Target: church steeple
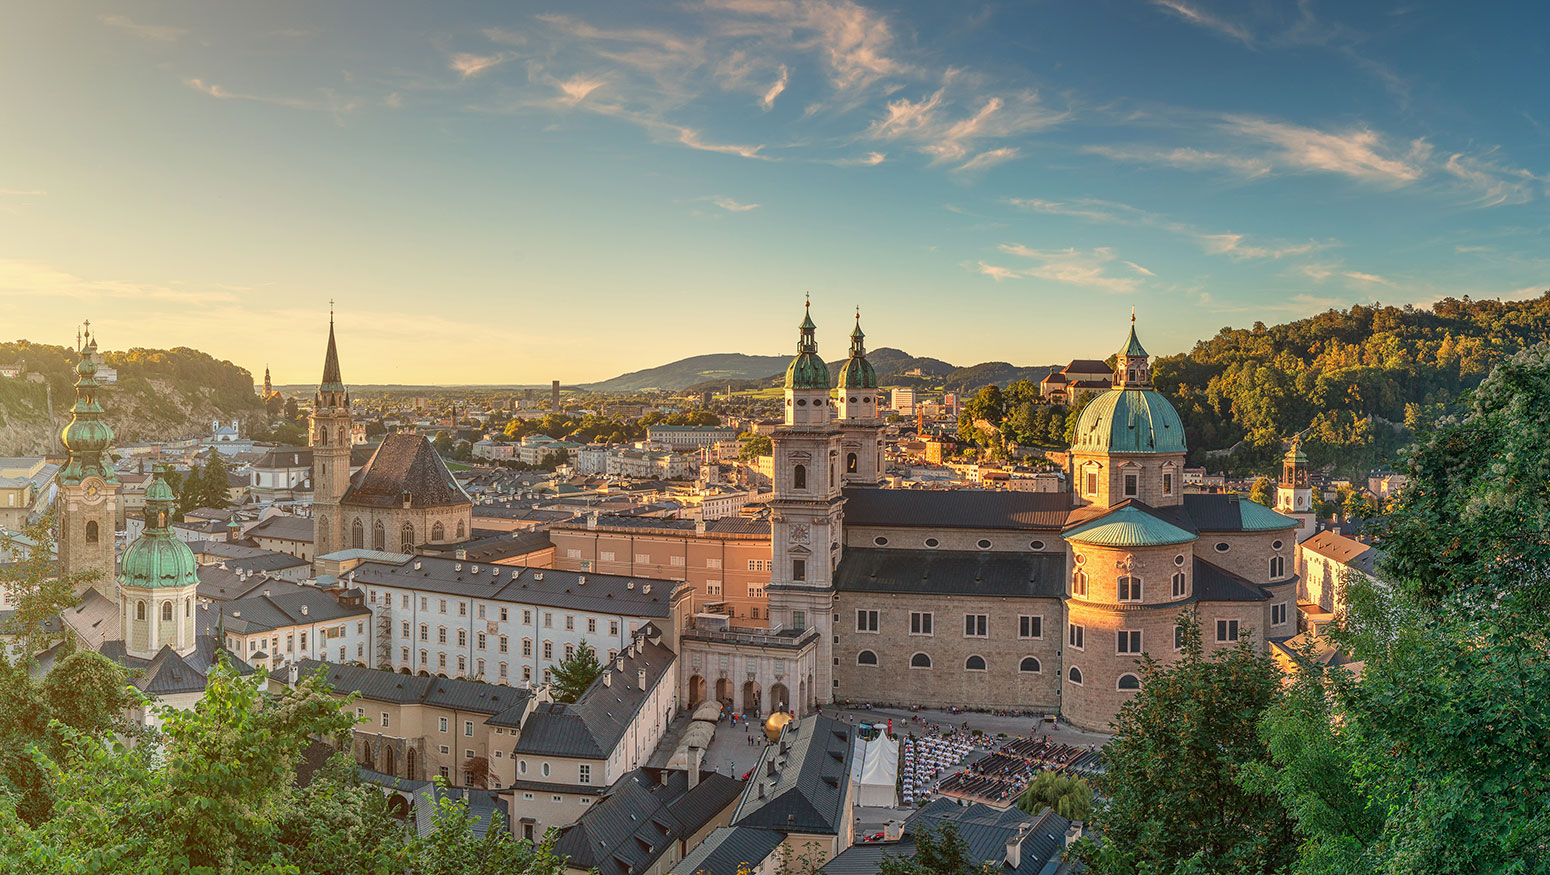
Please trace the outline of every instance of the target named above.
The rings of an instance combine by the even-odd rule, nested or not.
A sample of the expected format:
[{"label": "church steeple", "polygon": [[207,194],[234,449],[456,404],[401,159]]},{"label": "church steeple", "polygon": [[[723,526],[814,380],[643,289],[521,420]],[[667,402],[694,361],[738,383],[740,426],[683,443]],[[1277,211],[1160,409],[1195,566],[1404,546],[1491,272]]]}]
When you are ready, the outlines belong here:
[{"label": "church steeple", "polygon": [[60,494],[58,548],[61,572],[76,583],[89,576],[89,585],[110,599],[115,595],[115,536],[119,482],[112,463],[110,449],[114,436],[97,396],[101,386],[97,379],[97,347],[88,322],[77,340],[79,360],[76,366],[76,399],[71,411],[72,419],[60,436],[69,456],[57,476]]},{"label": "church steeple", "polygon": [[108,452],[114,436],[112,429],[103,419],[103,409],[96,397],[102,385],[96,380],[97,366],[94,359],[96,344],[91,335],[88,322],[76,369],[77,379],[75,385],[76,399],[71,411],[72,419],[62,432],[61,439],[70,456],[66,466],[60,473],[60,483],[77,483],[94,474],[109,482],[117,483]]},{"label": "church steeple", "polygon": [[1144,388],[1151,386],[1150,357],[1139,341],[1135,328],[1136,315],[1132,307],[1130,332],[1126,345],[1117,355],[1115,385],[1125,388]]},{"label": "church steeple", "polygon": [[875,370],[866,357],[865,335],[860,325],[858,309],[852,333],[849,358],[839,371],[837,401],[840,423],[845,432],[843,462],[843,477],[846,485],[878,485],[884,478],[882,424],[878,417],[878,378]]},{"label": "church steeple", "polygon": [[350,457],[352,421],[349,396],[342,380],[335,338],[332,306],[322,382],[315,396],[311,419],[310,443],[313,449],[313,502],[315,526],[315,556],[322,556],[339,548],[342,542],[343,522],[339,515],[339,504],[348,489],[350,478]]},{"label": "church steeple", "polygon": [[119,594],[123,638],[129,655],[145,659],[153,658],[163,647],[171,647],[181,655],[193,651],[196,636],[195,595],[198,582],[198,567],[191,549],[174,534],[171,527],[176,497],[166,479],[169,467],[157,464],[145,493],[144,531],[124,552]]},{"label": "church steeple", "polygon": [[331,305],[328,341],[320,389],[326,391],[344,391],[334,332],[334,316]]},{"label": "church steeple", "polygon": [[266,399],[273,394],[272,382],[269,368],[266,364],[263,386],[263,397]]}]

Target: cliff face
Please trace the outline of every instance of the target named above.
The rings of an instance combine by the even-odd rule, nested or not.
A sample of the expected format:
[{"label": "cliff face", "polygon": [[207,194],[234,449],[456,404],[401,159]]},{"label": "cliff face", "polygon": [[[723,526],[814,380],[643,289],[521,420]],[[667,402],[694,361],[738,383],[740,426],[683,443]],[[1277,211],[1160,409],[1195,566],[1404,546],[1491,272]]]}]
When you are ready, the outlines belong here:
[{"label": "cliff face", "polygon": [[[211,419],[243,421],[245,431],[248,420],[264,415],[248,371],[194,350],[180,348],[173,350],[136,350],[106,354],[106,364],[119,369],[119,382],[107,385],[98,395],[118,443],[163,440],[208,434]],[[74,398],[72,370],[75,354],[67,348],[22,343],[0,344],[0,365],[26,362],[21,377],[0,377],[0,455],[38,455],[61,450],[57,436],[68,422]]]}]

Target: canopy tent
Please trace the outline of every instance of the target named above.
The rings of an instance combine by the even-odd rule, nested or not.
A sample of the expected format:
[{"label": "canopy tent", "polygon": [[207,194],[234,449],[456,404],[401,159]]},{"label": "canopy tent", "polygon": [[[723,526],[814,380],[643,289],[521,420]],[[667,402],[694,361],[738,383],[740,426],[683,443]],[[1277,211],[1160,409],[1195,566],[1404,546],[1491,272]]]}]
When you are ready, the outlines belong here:
[{"label": "canopy tent", "polygon": [[867,743],[859,759],[861,763],[858,778],[858,797],[860,805],[872,807],[898,807],[897,787],[899,754],[897,741],[886,735],[881,735]]},{"label": "canopy tent", "polygon": [[722,707],[720,703],[707,700],[699,705],[693,713],[692,720],[714,722],[719,721],[722,713]]}]

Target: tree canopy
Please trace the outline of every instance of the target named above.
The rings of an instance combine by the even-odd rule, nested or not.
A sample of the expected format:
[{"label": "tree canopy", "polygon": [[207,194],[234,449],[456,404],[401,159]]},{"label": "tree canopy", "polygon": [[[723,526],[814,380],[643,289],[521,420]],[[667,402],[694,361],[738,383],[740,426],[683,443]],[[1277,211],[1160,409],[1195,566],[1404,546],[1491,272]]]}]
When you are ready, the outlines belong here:
[{"label": "tree canopy", "polygon": [[553,697],[555,702],[564,703],[575,702],[588,687],[602,674],[604,667],[598,660],[595,649],[583,639],[578,645],[572,655],[555,664],[552,670],[553,684]]}]

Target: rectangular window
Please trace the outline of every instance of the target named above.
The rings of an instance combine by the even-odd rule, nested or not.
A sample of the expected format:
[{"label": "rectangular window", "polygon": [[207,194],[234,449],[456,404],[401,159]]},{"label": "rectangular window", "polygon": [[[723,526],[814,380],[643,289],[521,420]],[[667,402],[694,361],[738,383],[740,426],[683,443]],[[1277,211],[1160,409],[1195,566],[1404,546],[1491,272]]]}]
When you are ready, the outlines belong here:
[{"label": "rectangular window", "polygon": [[428,625],[422,623],[419,628],[420,633],[418,638],[422,641],[428,641]]},{"label": "rectangular window", "polygon": [[617,620],[610,620],[609,625],[609,636],[617,636],[619,631]]},{"label": "rectangular window", "polygon": [[988,615],[982,614],[967,614],[964,619],[964,636],[969,637],[988,637]]},{"label": "rectangular window", "polygon": [[587,632],[590,634],[595,634],[597,630],[597,625],[596,618],[589,617],[586,622]]},{"label": "rectangular window", "polygon": [[1176,572],[1172,578],[1172,596],[1175,598],[1180,598],[1184,596],[1186,592],[1186,575],[1182,572]]},{"label": "rectangular window", "polygon": [[464,733],[465,737],[473,737],[473,721],[464,721]]},{"label": "rectangular window", "polygon": [[486,619],[486,605],[481,603],[477,607],[477,617],[480,619]]},{"label": "rectangular window", "polygon": [[532,610],[524,610],[522,622],[529,625],[532,623]]},{"label": "rectangular window", "polygon": [[553,616],[552,612],[544,612],[543,625],[546,628],[553,628]]},{"label": "rectangular window", "polygon": [[879,631],[879,613],[875,610],[857,610],[856,615],[856,632],[864,632],[875,633]]},{"label": "rectangular window", "polygon": [[407,638],[411,637],[411,625],[409,621],[406,620],[401,622],[402,637]]},{"label": "rectangular window", "polygon": [[419,608],[423,611],[428,610],[428,598],[423,595],[420,599],[420,604]]},{"label": "rectangular window", "polygon": [[590,784],[591,772],[589,764],[580,764],[578,767],[578,783],[583,784]]},{"label": "rectangular window", "polygon": [[388,712],[380,712],[380,723],[383,728],[386,728],[390,726],[390,720]]},{"label": "rectangular window", "polygon": [[1122,630],[1117,632],[1117,654],[1139,654],[1141,650],[1141,630]]},{"label": "rectangular window", "polygon": [[498,637],[498,652],[503,653],[509,652],[509,639],[503,635]]},{"label": "rectangular window", "polygon": [[1120,602],[1138,601],[1142,600],[1142,588],[1140,579],[1132,576],[1123,576],[1118,578],[1118,597]]},{"label": "rectangular window", "polygon": [[1239,620],[1217,620],[1217,642],[1232,642],[1237,640],[1239,635]]},{"label": "rectangular window", "polygon": [[1272,605],[1271,612],[1271,621],[1272,625],[1281,625],[1286,623],[1287,619],[1287,605],[1283,603]]},{"label": "rectangular window", "polygon": [[457,632],[457,647],[467,647],[467,631],[463,629],[459,629]]},{"label": "rectangular window", "polygon": [[402,595],[401,600],[401,604],[402,608],[407,609],[410,607],[410,595],[406,593]]},{"label": "rectangular window", "polygon": [[508,619],[508,609],[505,607],[501,607],[499,610],[499,620],[502,622],[506,622]]},{"label": "rectangular window", "polygon": [[573,548],[568,548],[566,551],[566,557],[569,559],[579,559],[581,555],[581,550]]},{"label": "rectangular window", "polygon": [[477,648],[483,650],[487,648],[487,636],[485,632],[477,633]]},{"label": "rectangular window", "polygon": [[792,560],[792,577],[793,581],[806,581],[805,564],[805,560]]},{"label": "rectangular window", "polygon": [[1182,649],[1184,641],[1184,629],[1179,626],[1175,626],[1173,632],[1173,646],[1176,651]]},{"label": "rectangular window", "polygon": [[1025,639],[1037,639],[1042,638],[1042,616],[1024,615],[1019,617],[1019,637]]},{"label": "rectangular window", "polygon": [[1098,472],[1095,470],[1089,470],[1086,474],[1086,487],[1085,492],[1089,495],[1096,495],[1098,491]]},{"label": "rectangular window", "polygon": [[447,644],[447,636],[445,627],[439,627],[438,630],[437,642],[440,644]]},{"label": "rectangular window", "polygon": [[439,608],[438,612],[442,614],[447,614],[447,603],[446,599],[439,599]]},{"label": "rectangular window", "polygon": [[1128,497],[1132,497],[1138,495],[1138,475],[1134,474],[1124,474],[1124,494]]},{"label": "rectangular window", "polygon": [[466,602],[459,601],[458,604],[458,615],[461,617],[467,617],[467,610],[468,606]]},{"label": "rectangular window", "polygon": [[565,629],[568,631],[574,631],[575,625],[575,619],[574,615],[565,615]]},{"label": "rectangular window", "polygon": [[615,553],[610,551],[603,551],[599,553],[599,561],[607,562],[611,562],[615,561]]},{"label": "rectangular window", "polygon": [[1168,495],[1173,495],[1173,473],[1164,473],[1162,479],[1163,494]]},{"label": "rectangular window", "polygon": [[448,719],[444,717],[440,717],[438,720],[438,731],[444,733],[448,731]]},{"label": "rectangular window", "polygon": [[675,555],[670,558],[670,565],[675,566],[685,566],[685,558],[680,555]]},{"label": "rectangular window", "polygon": [[1079,650],[1084,649],[1084,634],[1085,630],[1083,626],[1075,624],[1070,624],[1068,640],[1069,646]]},{"label": "rectangular window", "polygon": [[553,643],[547,640],[542,643],[542,658],[546,660],[553,660]]},{"label": "rectangular window", "polygon": [[805,611],[793,611],[793,626],[796,630],[803,631],[807,629]]},{"label": "rectangular window", "polygon": [[706,580],[706,592],[709,597],[720,597],[722,594],[722,582],[719,580]]},{"label": "rectangular window", "polygon": [[635,553],[635,562],[638,564],[650,564],[650,558],[649,554]]},{"label": "rectangular window", "polygon": [[910,634],[928,636],[933,635],[933,612],[910,612]]}]

